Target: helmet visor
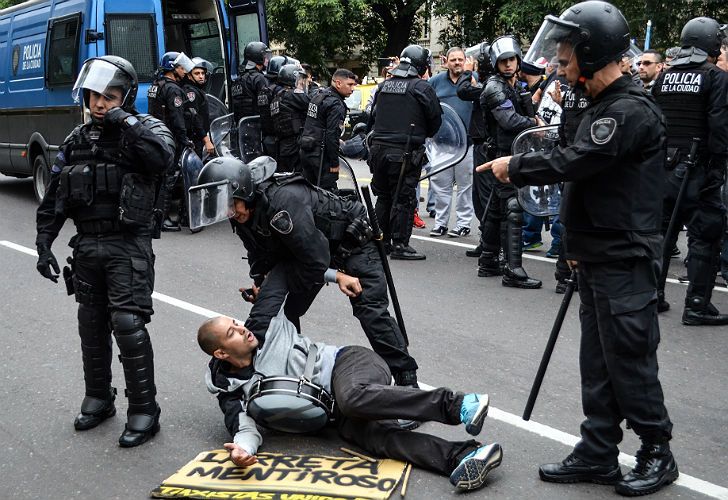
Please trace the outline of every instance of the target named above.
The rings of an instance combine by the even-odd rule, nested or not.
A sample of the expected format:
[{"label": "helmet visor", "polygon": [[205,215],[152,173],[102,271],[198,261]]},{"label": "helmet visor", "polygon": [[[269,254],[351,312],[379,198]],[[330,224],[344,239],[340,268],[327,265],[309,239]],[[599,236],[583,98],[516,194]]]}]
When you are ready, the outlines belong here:
[{"label": "helmet visor", "polygon": [[180,53],[177,57],[173,62],[173,66],[180,66],[188,73],[192,71],[195,67],[195,63],[186,55],[184,53]]},{"label": "helmet visor", "polygon": [[552,15],[546,16],[527,53],[524,57],[524,61],[535,65],[542,57],[549,61],[556,57],[557,49],[557,45],[562,42],[570,43],[572,46],[576,46],[579,27],[577,24],[562,20]]},{"label": "helmet visor", "polygon": [[133,83],[131,77],[115,65],[101,59],[92,59],[85,62],[75,83],[72,92],[72,96],[75,101],[79,103],[83,89],[96,92],[105,96],[106,98],[111,99],[118,97],[111,89],[121,90],[121,98],[124,103]]},{"label": "helmet visor", "polygon": [[231,183],[227,180],[223,180],[191,187],[188,192],[189,221],[190,229],[197,229],[206,226],[228,219],[234,215],[233,190]]},{"label": "helmet visor", "polygon": [[520,56],[521,52],[520,48],[515,39],[509,36],[505,36],[497,39],[491,45],[490,49],[495,56],[496,61],[504,58],[509,58],[515,56]]}]

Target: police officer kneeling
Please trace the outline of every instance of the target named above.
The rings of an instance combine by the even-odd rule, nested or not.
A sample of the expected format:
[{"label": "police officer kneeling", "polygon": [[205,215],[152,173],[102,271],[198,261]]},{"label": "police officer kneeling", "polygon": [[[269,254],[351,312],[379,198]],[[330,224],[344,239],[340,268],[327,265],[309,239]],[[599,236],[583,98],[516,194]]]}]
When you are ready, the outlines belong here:
[{"label": "police officer kneeling", "polygon": [[84,367],[85,397],[74,423],[76,431],[91,429],[115,414],[115,388],[111,386],[112,330],[118,346],[126,380],[126,394],[129,401],[126,427],[118,442],[123,447],[137,446],[151,438],[159,429],[160,408],[156,402],[152,345],[146,326],[153,312],[151,295],[154,283],[154,256],[151,243],[153,209],[160,179],[171,163],[174,155],[174,142],[171,132],[159,121],[148,115],[138,115],[134,105],[138,84],[136,72],[129,62],[115,55],[90,59],[84,63],[73,90],[74,98],[81,98],[91,117],[91,121],[74,129],[62,145],[52,167],[48,190],[37,212],[38,272],[56,283],[60,269],[50,248],[67,218],[71,218],[78,231],[69,244],[73,249],[73,279],[64,272],[70,294],[74,288],[78,309],[78,323]]},{"label": "police officer kneeling", "polygon": [[[617,61],[629,45],[629,27],[619,9],[603,1],[586,1],[569,8],[558,18],[548,15],[534,44],[555,44],[560,70],[571,86],[583,86],[593,102],[586,111],[572,146],[555,148],[551,153],[538,152],[500,158],[479,167],[480,172],[490,167],[499,182],[509,181],[518,186],[548,184],[567,181],[560,211],[566,228],[567,258],[578,262],[581,333],[580,359],[583,409],[586,418],[581,427],[581,439],[564,462],[540,466],[541,480],[566,483],[581,481],[615,485],[617,493],[632,496],[655,492],[678,478],[678,469],[669,447],[672,425],[665,407],[658,371],[656,351],[660,336],[657,315],[657,287],[661,241],[660,226],[665,153],[665,130],[660,111],[652,99],[620,72]],[[623,477],[618,462],[618,445],[622,438],[621,422],[624,418],[642,441],[633,470]]]}]

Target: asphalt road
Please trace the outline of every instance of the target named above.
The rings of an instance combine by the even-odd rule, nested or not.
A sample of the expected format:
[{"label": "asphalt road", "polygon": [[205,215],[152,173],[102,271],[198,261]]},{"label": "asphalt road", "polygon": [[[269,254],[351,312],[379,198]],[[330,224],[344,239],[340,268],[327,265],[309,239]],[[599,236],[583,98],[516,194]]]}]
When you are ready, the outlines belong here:
[{"label": "asphalt road", "polygon": [[[0,252],[2,293],[0,297],[0,347],[2,354],[0,397],[0,489],[3,498],[107,498],[140,499],[200,451],[217,448],[228,438],[215,398],[206,392],[203,380],[207,359],[196,345],[195,333],[207,310],[244,318],[250,306],[242,301],[237,288],[249,284],[242,246],[227,224],[219,224],[194,235],[187,232],[166,234],[154,244],[156,256],[155,314],[149,327],[154,345],[162,430],[151,442],[134,449],[119,449],[117,439],[123,428],[126,400],[117,398],[118,416],[85,433],[74,432],[72,424],[84,393],[79,340],[76,331],[76,305],[63,288],[42,278],[34,269],[35,205],[30,182],[0,176]],[[525,263],[529,273],[544,280],[543,290],[527,291],[503,288],[497,278],[477,278],[475,259],[464,256],[465,247],[477,244],[476,237],[430,239],[427,230],[415,230],[414,246],[428,255],[426,262],[391,262],[421,382],[491,395],[492,408],[480,439],[499,442],[504,448],[504,463],[489,476],[488,485],[467,498],[542,499],[614,498],[611,487],[591,485],[554,485],[538,481],[537,465],[565,458],[576,439],[582,417],[578,373],[578,297],[571,305],[530,424],[519,419],[562,295],[554,294],[553,263],[537,251]],[[654,498],[728,498],[728,428],[726,386],[728,375],[728,328],[687,328],[679,323],[686,286],[670,282],[666,293],[674,308],[661,316],[660,374],[674,430],[673,450],[682,474],[678,483],[656,494]],[[304,334],[334,345],[367,343],[345,297],[334,287],[326,287],[303,320]],[[336,454],[344,443],[330,430],[321,436],[304,438],[266,433],[265,451]],[[416,499],[457,497],[447,479],[421,470],[413,471],[406,497]],[[430,423],[420,429],[453,439],[467,438],[463,428]],[[72,226],[69,222],[52,249],[60,262],[65,261]],[[633,456],[640,444],[629,429],[620,449]],[[724,287],[714,294],[715,306],[728,312],[728,295]],[[122,367],[114,362],[115,386],[123,388]],[[357,165],[358,177],[367,177],[366,170]]]}]

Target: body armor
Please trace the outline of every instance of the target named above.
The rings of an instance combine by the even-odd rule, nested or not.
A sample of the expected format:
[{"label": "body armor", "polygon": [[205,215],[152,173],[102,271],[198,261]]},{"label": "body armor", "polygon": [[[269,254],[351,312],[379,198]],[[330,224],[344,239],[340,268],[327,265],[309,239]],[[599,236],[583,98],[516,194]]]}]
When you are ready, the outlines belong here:
[{"label": "body armor", "polygon": [[415,96],[413,91],[414,87],[421,79],[416,77],[393,77],[381,83],[378,88],[376,96],[376,111],[377,115],[371,140],[406,144],[412,124],[416,125],[412,131],[412,139],[411,144],[413,149],[424,143],[427,133],[425,126],[427,119],[420,103]]}]

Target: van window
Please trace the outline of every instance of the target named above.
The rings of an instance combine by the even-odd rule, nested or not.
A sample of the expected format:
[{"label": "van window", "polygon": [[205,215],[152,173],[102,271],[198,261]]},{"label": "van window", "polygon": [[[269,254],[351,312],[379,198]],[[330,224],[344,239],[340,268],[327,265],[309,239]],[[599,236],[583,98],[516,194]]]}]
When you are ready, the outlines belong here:
[{"label": "van window", "polygon": [[126,59],[132,64],[136,71],[140,82],[149,82],[153,80],[157,69],[158,62],[156,58],[158,53],[154,19],[152,15],[110,14],[106,16],[105,26],[105,34],[108,54],[115,55]]},{"label": "van window", "polygon": [[80,13],[49,20],[49,30],[47,52],[47,70],[46,74],[47,84],[49,88],[58,86],[74,84],[78,71],[78,65]]},{"label": "van window", "polygon": [[217,22],[213,20],[207,20],[188,25],[189,41],[190,48],[192,54],[203,58],[212,63],[217,67],[222,66],[223,62],[220,45],[220,37]]}]

